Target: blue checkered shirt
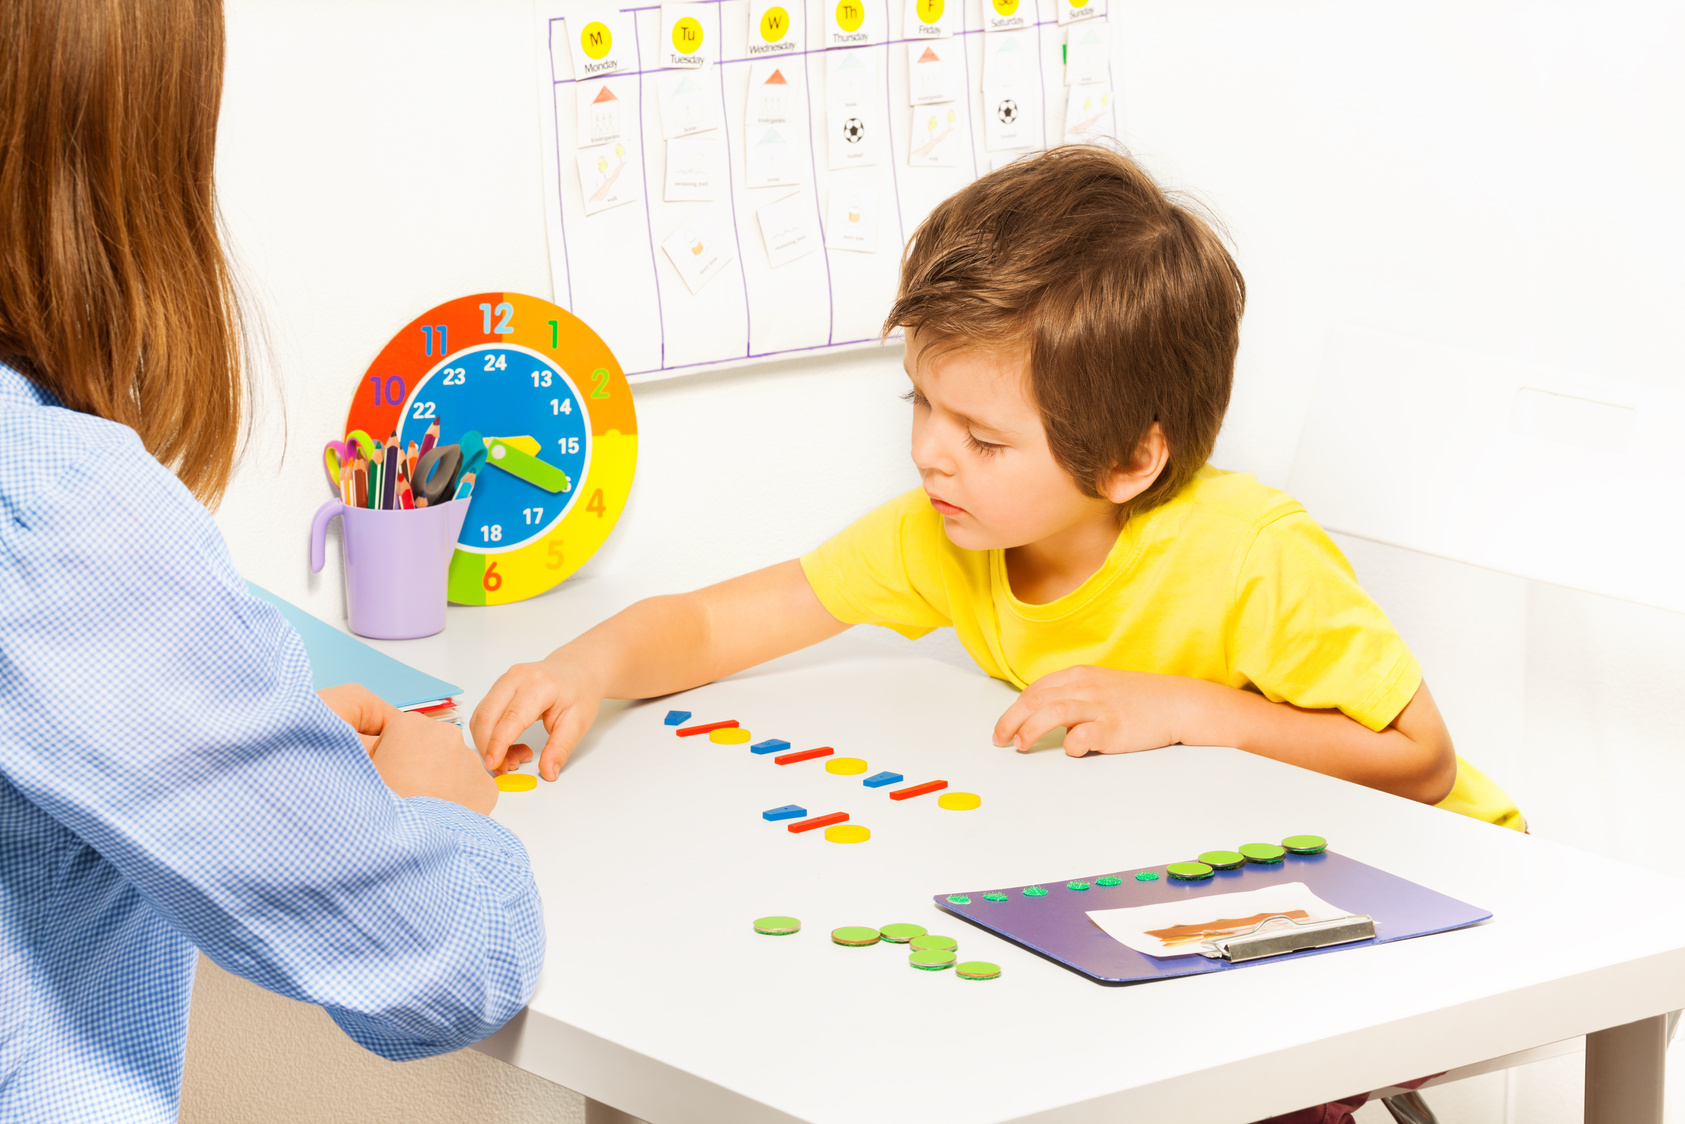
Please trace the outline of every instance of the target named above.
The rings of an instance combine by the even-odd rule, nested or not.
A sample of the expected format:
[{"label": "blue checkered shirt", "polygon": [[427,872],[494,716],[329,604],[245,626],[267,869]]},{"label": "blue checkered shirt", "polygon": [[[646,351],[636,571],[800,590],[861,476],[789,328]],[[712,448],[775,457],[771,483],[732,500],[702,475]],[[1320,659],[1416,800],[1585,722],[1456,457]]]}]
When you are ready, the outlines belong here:
[{"label": "blue checkered shirt", "polygon": [[324,1007],[350,1038],[388,1059],[411,1059],[457,1049],[489,1035],[521,1008],[534,988],[545,948],[540,904],[522,844],[495,822],[443,800],[396,797],[382,782],[355,732],[316,697],[301,640],[273,609],[249,596],[208,513],[125,427],[68,410],[0,363],[0,1050],[0,1121],[171,1122],[177,1112],[196,950],[263,988]]}]

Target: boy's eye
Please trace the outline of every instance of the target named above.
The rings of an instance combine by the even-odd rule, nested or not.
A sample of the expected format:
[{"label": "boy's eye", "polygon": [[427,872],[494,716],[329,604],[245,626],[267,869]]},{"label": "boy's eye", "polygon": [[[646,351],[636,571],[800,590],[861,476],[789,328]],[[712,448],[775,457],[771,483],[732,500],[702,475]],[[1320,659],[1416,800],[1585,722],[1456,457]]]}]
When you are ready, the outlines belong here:
[{"label": "boy's eye", "polygon": [[904,401],[909,402],[916,406],[926,405],[926,400],[915,388],[909,390],[899,397]]},{"label": "boy's eye", "polygon": [[984,456],[991,456],[997,454],[1006,447],[1002,444],[992,443],[982,441],[968,431],[966,435],[967,444],[975,452]]}]

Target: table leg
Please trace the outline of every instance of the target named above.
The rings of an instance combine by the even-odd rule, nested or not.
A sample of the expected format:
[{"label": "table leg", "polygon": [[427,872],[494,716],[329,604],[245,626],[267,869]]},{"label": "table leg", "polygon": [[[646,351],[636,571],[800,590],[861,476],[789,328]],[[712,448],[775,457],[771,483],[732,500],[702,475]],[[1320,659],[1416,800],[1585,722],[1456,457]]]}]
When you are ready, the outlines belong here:
[{"label": "table leg", "polygon": [[1660,1015],[1587,1035],[1584,1116],[1585,1124],[1662,1124],[1668,1015]]},{"label": "table leg", "polygon": [[646,1124],[639,1119],[612,1107],[585,1097],[584,1124]]}]

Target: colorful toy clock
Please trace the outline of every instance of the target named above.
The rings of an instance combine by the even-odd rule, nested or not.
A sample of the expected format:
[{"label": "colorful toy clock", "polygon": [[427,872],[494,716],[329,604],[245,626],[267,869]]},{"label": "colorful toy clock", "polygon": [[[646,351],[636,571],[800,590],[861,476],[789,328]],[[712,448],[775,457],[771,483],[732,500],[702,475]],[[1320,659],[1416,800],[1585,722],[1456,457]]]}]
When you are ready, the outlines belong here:
[{"label": "colorful toy clock", "polygon": [[601,546],[623,510],[634,475],[637,450],[636,420],[630,391],[618,362],[603,341],[581,321],[549,302],[523,294],[493,292],[467,296],[437,306],[407,325],[386,345],[359,383],[346,423],[346,433],[359,429],[383,442],[396,432],[402,449],[421,442],[435,420],[440,424],[438,444],[459,443],[463,434],[478,433],[491,445],[484,469],[478,475],[450,569],[449,599],[460,604],[500,604],[536,596],[571,575]]}]

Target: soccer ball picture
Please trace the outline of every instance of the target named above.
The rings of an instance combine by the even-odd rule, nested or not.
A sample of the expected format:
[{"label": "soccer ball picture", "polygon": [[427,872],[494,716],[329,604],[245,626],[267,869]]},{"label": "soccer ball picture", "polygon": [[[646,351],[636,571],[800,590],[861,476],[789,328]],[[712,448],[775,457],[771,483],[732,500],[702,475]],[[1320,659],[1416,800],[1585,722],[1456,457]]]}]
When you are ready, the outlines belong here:
[{"label": "soccer ball picture", "polygon": [[997,107],[997,115],[1002,124],[1011,124],[1016,121],[1019,113],[1019,108],[1015,100],[1008,98],[1001,101]]},{"label": "soccer ball picture", "polygon": [[844,138],[849,144],[857,144],[864,140],[866,132],[866,125],[859,117],[850,117],[843,122],[842,131]]}]

